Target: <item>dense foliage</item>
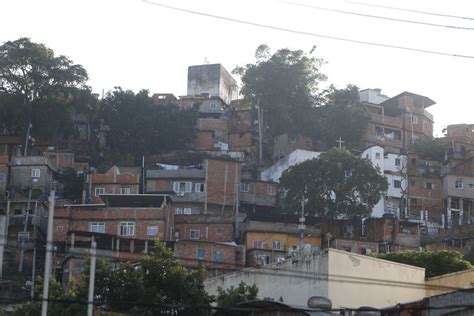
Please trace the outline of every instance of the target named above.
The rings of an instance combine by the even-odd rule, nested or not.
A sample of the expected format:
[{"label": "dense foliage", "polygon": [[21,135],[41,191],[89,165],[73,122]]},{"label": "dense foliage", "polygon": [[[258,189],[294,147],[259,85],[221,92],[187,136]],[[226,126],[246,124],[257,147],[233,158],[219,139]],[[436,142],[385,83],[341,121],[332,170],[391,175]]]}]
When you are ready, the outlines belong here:
[{"label": "dense foliage", "polygon": [[29,124],[32,123],[34,135],[57,140],[74,133],[72,119],[73,107],[80,95],[89,91],[85,83],[88,78],[87,73],[81,65],[75,64],[65,56],[55,56],[54,52],[42,44],[33,43],[27,38],[21,38],[15,41],[9,41],[0,46],[0,133],[7,134],[24,134]]},{"label": "dense foliage", "polygon": [[217,307],[226,307],[234,305],[240,303],[248,301],[256,300],[258,293],[258,289],[255,284],[251,285],[247,285],[245,282],[241,281],[238,287],[231,286],[231,287],[225,290],[218,286]]},{"label": "dense foliage", "polygon": [[319,70],[322,60],[307,54],[300,50],[293,51],[288,49],[280,49],[272,55],[268,46],[260,45],[255,53],[256,63],[234,69],[234,73],[239,74],[243,84],[241,92],[245,98],[255,104],[259,103],[263,110],[265,119],[266,135],[271,138],[277,135],[307,126],[311,117],[308,114],[317,102],[318,96],[317,91],[318,83],[326,78]]},{"label": "dense foliage", "polygon": [[386,178],[380,175],[368,161],[356,157],[346,150],[333,148],[319,157],[291,167],[284,172],[280,180],[284,198],[283,202],[287,210],[300,210],[302,198],[306,200],[305,207],[307,213],[331,220],[341,216],[349,219],[354,218],[363,218],[369,216],[373,207],[379,200],[388,187]]},{"label": "dense foliage", "polygon": [[84,173],[79,173],[75,170],[70,167],[63,170],[63,179],[62,179],[64,186],[64,198],[68,200],[76,203],[80,203],[82,198],[84,181]]},{"label": "dense foliage", "polygon": [[130,154],[139,157],[143,155],[155,154],[178,149],[184,149],[194,141],[194,130],[197,118],[197,110],[191,108],[183,110],[172,104],[164,105],[156,105],[145,89],[136,94],[129,90],[125,91],[117,87],[114,91],[109,92],[99,104],[98,123],[107,126],[107,145],[112,154]]},{"label": "dense foliage", "polygon": [[[143,315],[156,315],[162,313],[174,313],[178,315],[202,315],[208,312],[212,299],[204,290],[202,269],[188,270],[176,260],[173,252],[166,248],[164,244],[157,242],[153,253],[142,258],[140,265],[135,266],[130,263],[122,263],[114,268],[104,257],[97,260],[96,269],[94,301],[100,305],[103,309],[116,312],[128,312]],[[70,290],[66,292],[62,291],[58,283],[53,280],[50,284],[50,298],[58,300],[69,300],[83,303],[87,301],[87,296],[89,277],[89,267],[83,273],[80,283],[76,286],[74,282],[70,283]],[[48,315],[85,315],[86,305],[78,303],[72,304],[57,303],[51,302]],[[37,302],[24,304],[17,309],[14,315],[38,315],[42,304]],[[42,293],[42,282],[38,281],[37,293]]]},{"label": "dense foliage", "polygon": [[371,118],[370,114],[364,105],[360,102],[359,95],[359,90],[356,86],[350,85],[343,89],[337,89],[331,87],[325,97],[325,101],[322,106],[315,109],[314,128],[313,134],[329,148],[337,145],[336,141],[340,138],[345,142],[344,145],[349,148],[360,148],[362,138],[366,132],[368,124]]},{"label": "dense foliage", "polygon": [[473,268],[469,261],[463,259],[463,254],[459,252],[450,250],[437,250],[435,251],[421,251],[417,252],[413,251],[407,251],[382,254],[377,255],[378,258],[425,268],[425,276],[428,278]]},{"label": "dense foliage", "polygon": [[445,160],[445,150],[446,152],[445,146],[440,139],[434,139],[425,137],[415,142],[415,152],[419,155],[421,159],[432,160],[442,162]]}]

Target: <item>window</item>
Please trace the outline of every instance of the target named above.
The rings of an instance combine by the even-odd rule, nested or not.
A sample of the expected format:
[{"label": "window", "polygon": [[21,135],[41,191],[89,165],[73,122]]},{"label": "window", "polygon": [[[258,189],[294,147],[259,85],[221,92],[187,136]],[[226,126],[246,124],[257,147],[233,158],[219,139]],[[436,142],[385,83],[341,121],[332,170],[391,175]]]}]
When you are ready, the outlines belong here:
[{"label": "window", "polygon": [[204,183],[195,183],[195,192],[204,192]]},{"label": "window", "polygon": [[352,234],[353,232],[353,226],[343,226],[343,230],[344,234]]},{"label": "window", "polygon": [[174,209],[174,214],[177,215],[183,215],[183,208],[177,207]]},{"label": "window", "polygon": [[425,181],[425,189],[430,190],[434,190],[435,188],[435,186],[433,182],[429,181]]},{"label": "window", "polygon": [[94,222],[90,224],[90,232],[101,233],[105,233],[105,223],[102,223]]},{"label": "window", "polygon": [[188,207],[184,207],[186,208],[183,208],[183,214],[186,215],[191,215],[192,213],[192,208]]},{"label": "window", "polygon": [[258,263],[261,265],[265,265],[269,264],[270,260],[270,259],[269,255],[259,255],[258,258]]},{"label": "window", "polygon": [[412,124],[418,124],[418,117],[413,115],[411,117]]},{"label": "window", "polygon": [[411,198],[410,200],[410,204],[416,205],[418,202],[419,201],[415,198]]},{"label": "window", "polygon": [[147,236],[157,236],[158,234],[158,226],[156,225],[151,225],[147,227]]},{"label": "window", "polygon": [[470,189],[471,188],[474,188],[474,184],[469,184]]},{"label": "window", "polygon": [[18,242],[28,242],[30,239],[30,233],[28,232],[24,233],[26,232],[18,232]]},{"label": "window", "polygon": [[282,242],[278,240],[274,240],[272,244],[272,249],[275,250],[282,250]]},{"label": "window", "polygon": [[275,189],[276,188],[272,185],[267,185],[267,195],[275,196],[274,195],[276,194]]},{"label": "window", "polygon": [[395,158],[395,166],[401,166],[401,159],[399,158]]},{"label": "window", "polygon": [[134,228],[135,226],[133,222],[124,222],[120,223],[120,235],[123,236],[134,236]]},{"label": "window", "polygon": [[100,187],[96,187],[95,190],[95,196],[97,196],[105,194],[105,188]]},{"label": "window", "polygon": [[218,228],[216,229],[216,233],[218,236],[222,236],[224,232],[224,229],[222,228]]},{"label": "window", "polygon": [[62,225],[57,225],[56,227],[56,231],[59,232],[63,232],[64,230],[64,226]]},{"label": "window", "polygon": [[246,183],[244,182],[240,184],[240,191],[243,192],[249,192],[249,183]]},{"label": "window", "polygon": [[253,243],[253,248],[258,249],[263,249],[263,242],[260,240],[254,240]]},{"label": "window", "polygon": [[222,262],[224,259],[224,255],[223,251],[217,250],[216,250],[214,254],[215,260],[215,261],[220,262]]},{"label": "window", "polygon": [[347,252],[351,252],[352,249],[350,245],[342,245],[342,250],[346,251]]},{"label": "window", "polygon": [[190,232],[190,239],[197,240],[201,239],[200,238],[200,230],[198,229],[191,229]]},{"label": "window", "polygon": [[197,252],[197,259],[200,260],[204,260],[205,258],[205,250],[203,249],[199,249],[198,247]]},{"label": "window", "polygon": [[4,182],[5,180],[5,174],[4,173],[0,173],[0,182]]},{"label": "window", "polygon": [[130,187],[122,187],[124,188],[120,188],[120,194],[131,194],[131,190]]},{"label": "window", "polygon": [[188,192],[186,193],[192,192],[192,182],[173,182],[173,191],[176,192]]},{"label": "window", "polygon": [[215,103],[210,103],[210,106],[209,106],[211,110],[217,110],[217,104]]},{"label": "window", "polygon": [[380,153],[376,153],[375,155],[376,159],[380,159],[381,157]]},{"label": "window", "polygon": [[399,180],[394,180],[393,183],[394,188],[401,188],[401,181]]},{"label": "window", "polygon": [[363,247],[360,249],[360,253],[363,254],[370,254],[372,251],[373,250],[369,247]]},{"label": "window", "polygon": [[32,170],[31,168],[31,178],[40,178],[41,170],[37,168],[33,168]]},{"label": "window", "polygon": [[235,254],[235,261],[237,261],[237,262],[242,260],[242,255],[241,251],[236,251]]},{"label": "window", "polygon": [[455,188],[458,189],[463,189],[463,181],[461,180],[456,180],[455,183]]}]

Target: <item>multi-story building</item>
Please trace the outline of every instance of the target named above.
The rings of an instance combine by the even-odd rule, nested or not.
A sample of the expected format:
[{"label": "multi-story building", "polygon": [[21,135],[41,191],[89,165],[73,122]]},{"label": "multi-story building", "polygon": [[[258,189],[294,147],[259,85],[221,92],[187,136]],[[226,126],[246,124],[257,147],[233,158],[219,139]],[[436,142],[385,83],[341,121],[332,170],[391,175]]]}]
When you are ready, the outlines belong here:
[{"label": "multi-story building", "polygon": [[144,195],[138,194],[119,195],[113,194],[105,194],[101,196],[102,204],[89,204],[69,205],[59,202],[55,211],[53,230],[54,242],[57,250],[54,267],[57,276],[63,275],[66,282],[79,274],[84,267],[84,260],[88,255],[93,237],[97,243],[97,255],[115,260],[124,260],[134,262],[138,262],[142,255],[151,250],[156,240],[167,242],[174,240],[174,218],[171,206],[171,199],[169,195],[149,194]]},{"label": "multi-story building", "polygon": [[443,176],[443,198],[445,202],[445,206],[446,211],[444,215],[445,219],[445,228],[451,228],[454,226],[473,223],[474,219],[474,151],[467,151],[462,161],[456,162],[449,166],[447,173]]},{"label": "multi-story building", "polygon": [[132,168],[113,166],[103,174],[95,173],[88,176],[88,188],[90,200],[94,203],[102,203],[100,195],[109,194],[138,194],[140,185],[140,172],[139,168],[136,170]]},{"label": "multi-story building", "polygon": [[403,216],[406,211],[406,203],[408,188],[408,179],[407,158],[405,154],[387,152],[383,147],[375,145],[368,148],[362,152],[361,157],[370,161],[371,163],[378,172],[386,178],[388,183],[388,189],[384,196],[374,207],[371,215],[374,217],[381,217],[385,214],[393,214],[397,217]]},{"label": "multi-story building", "polygon": [[277,136],[274,138],[272,160],[275,162],[283,158],[298,149],[302,150],[311,151],[315,151],[316,147],[311,137],[300,134],[290,134],[286,133]]},{"label": "multi-story building", "polygon": [[371,115],[371,120],[368,125],[367,131],[364,137],[363,141],[367,146],[374,145],[379,145],[392,152],[405,152],[412,149],[416,140],[425,137],[432,137],[433,131],[433,116],[425,109],[436,103],[427,97],[408,92],[404,92],[392,98],[387,98],[380,94],[380,89],[368,90],[361,91],[361,99],[368,109]]},{"label": "multi-story building", "polygon": [[447,157],[457,159],[463,159],[466,152],[474,149],[474,124],[454,124],[452,125],[448,125],[445,130],[445,134],[441,141],[446,144],[447,152]]},{"label": "multi-story building", "polygon": [[45,156],[26,156],[22,157],[13,157],[11,161],[10,170],[10,186],[18,192],[21,193],[30,190],[30,189],[36,193],[48,195],[51,189],[54,181],[58,179],[59,175],[59,171],[51,160]]},{"label": "multi-story building", "polygon": [[[287,258],[298,254],[302,251],[306,254],[311,254],[320,250],[321,246],[321,231],[315,218],[307,218],[305,227],[300,226],[298,215],[287,215],[264,213],[258,213],[248,212],[246,220],[242,227],[244,242],[246,246],[246,261],[248,266],[255,266],[264,265],[285,260]],[[301,239],[301,233],[303,233],[303,239]],[[303,249],[300,248],[303,243]]]},{"label": "multi-story building", "polygon": [[[193,267],[201,260],[209,271],[228,269],[233,269],[242,264],[243,257],[242,249],[233,243],[238,231],[238,225],[241,220],[239,212],[241,173],[241,162],[231,159],[205,158],[196,164],[184,166],[159,164],[158,168],[148,169],[146,173],[146,193],[152,193],[167,192],[173,194],[173,208],[175,219],[175,236],[176,241],[175,250],[186,265]],[[216,256],[215,251],[219,251]]]}]

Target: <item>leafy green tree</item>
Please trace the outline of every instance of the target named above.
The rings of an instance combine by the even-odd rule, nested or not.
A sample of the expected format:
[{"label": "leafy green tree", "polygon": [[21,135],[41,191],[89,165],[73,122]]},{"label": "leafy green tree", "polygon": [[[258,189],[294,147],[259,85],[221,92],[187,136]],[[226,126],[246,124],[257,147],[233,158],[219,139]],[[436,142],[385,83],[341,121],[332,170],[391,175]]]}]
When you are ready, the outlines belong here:
[{"label": "leafy green tree", "polygon": [[255,53],[256,63],[236,68],[233,73],[240,75],[243,85],[241,91],[246,102],[253,104],[259,103],[263,110],[265,127],[266,137],[270,139],[279,134],[290,132],[304,132],[306,127],[311,126],[311,111],[319,99],[318,83],[326,78],[320,71],[320,67],[324,62],[320,59],[316,58],[311,55],[314,49],[308,54],[300,50],[280,49],[272,55],[268,46],[260,44]]},{"label": "leafy green tree", "polygon": [[[87,296],[81,295],[85,291],[81,291],[77,284],[73,280],[69,285],[69,291],[66,292],[62,290],[61,286],[54,278],[50,278],[49,285],[49,298],[52,300],[48,302],[48,315],[55,316],[61,316],[66,315],[77,316],[86,314],[86,304],[74,303],[74,301],[78,301],[85,302]],[[28,302],[15,308],[12,314],[14,316],[36,316],[41,315],[41,302],[37,301],[33,302]],[[42,298],[43,286],[43,280],[39,276],[36,283],[37,285],[35,289],[36,297]]]},{"label": "leafy green tree", "polygon": [[343,216],[349,219],[358,219],[370,216],[373,207],[379,200],[388,187],[386,178],[380,175],[368,161],[356,157],[344,148],[340,149],[333,148],[316,159],[309,160],[291,167],[284,172],[280,180],[284,197],[283,201],[284,207],[288,210],[300,210],[302,199],[306,200],[305,210],[311,215],[315,215],[327,220],[332,220],[339,216]]},{"label": "leafy green tree", "polygon": [[432,160],[436,161],[443,162],[445,158],[445,146],[440,139],[434,138],[425,137],[415,142],[415,152],[419,155],[421,159]]},{"label": "leafy green tree", "polygon": [[64,170],[63,172],[64,194],[64,198],[77,203],[81,201],[82,197],[84,181],[84,174],[78,174],[77,171],[69,167]]},{"label": "leafy green tree", "polygon": [[245,282],[241,281],[238,287],[231,286],[231,287],[225,290],[218,286],[217,307],[226,307],[234,305],[240,303],[248,301],[256,300],[258,293],[258,289],[255,284],[251,285],[247,285]]},{"label": "leafy green tree", "polygon": [[349,148],[360,148],[360,143],[367,129],[368,124],[371,118],[370,114],[365,106],[360,102],[359,95],[359,89],[353,85],[349,85],[344,89],[337,89],[331,87],[325,97],[326,100],[323,105],[315,109],[314,113],[315,117],[313,121],[317,123],[313,125],[315,130],[312,134],[325,143],[327,147],[332,147],[336,145],[336,140],[340,138],[345,141],[345,145]]},{"label": "leafy green tree", "polygon": [[0,103],[0,132],[8,134],[15,134],[24,133],[31,122],[33,126],[32,135],[60,139],[65,136],[72,135],[74,131],[71,117],[72,105],[77,97],[78,91],[86,91],[90,92],[85,84],[88,78],[87,73],[81,65],[75,64],[65,56],[55,56],[54,52],[43,44],[33,43],[27,38],[21,38],[14,41],[9,41],[0,46],[0,101],[6,101]]},{"label": "leafy green tree", "polygon": [[197,111],[193,109],[182,110],[173,104],[165,105],[156,105],[145,89],[136,94],[129,90],[125,91],[118,88],[110,93],[100,102],[98,120],[108,127],[107,138],[107,144],[112,153],[121,155],[130,154],[140,157],[144,155],[162,153],[171,150],[184,149],[194,141],[194,133],[197,117]]},{"label": "leafy green tree", "polygon": [[425,268],[425,276],[428,278],[473,268],[469,261],[463,259],[463,254],[459,252],[450,250],[435,250],[433,251],[421,251],[417,252],[413,251],[407,251],[383,254],[376,255],[378,258],[401,263]]}]

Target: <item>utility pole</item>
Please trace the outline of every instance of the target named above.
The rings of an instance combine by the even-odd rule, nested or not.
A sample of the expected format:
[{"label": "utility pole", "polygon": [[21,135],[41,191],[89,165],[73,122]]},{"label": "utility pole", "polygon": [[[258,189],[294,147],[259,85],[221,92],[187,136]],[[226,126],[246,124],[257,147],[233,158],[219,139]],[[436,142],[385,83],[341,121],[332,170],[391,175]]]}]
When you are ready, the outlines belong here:
[{"label": "utility pole", "polygon": [[44,271],[43,290],[42,307],[42,311],[41,316],[47,316],[48,305],[49,285],[49,280],[52,260],[53,242],[53,225],[54,215],[55,193],[54,188],[52,188],[50,193],[49,200],[48,220],[47,233],[47,238],[46,251]]},{"label": "utility pole", "polygon": [[259,162],[262,163],[263,157],[263,147],[262,149],[263,137],[262,132],[263,132],[262,128],[263,120],[263,111],[261,111],[260,103],[260,99],[257,100],[258,121],[259,143]]},{"label": "utility pole", "polygon": [[22,272],[23,268],[24,254],[26,243],[27,226],[28,226],[29,215],[31,203],[31,198],[32,190],[30,187],[28,197],[27,208],[25,216],[25,222],[23,231],[23,235],[21,248],[20,253],[19,272]]},{"label": "utility pole", "polygon": [[97,243],[94,236],[92,236],[91,241],[91,254],[90,271],[89,280],[88,299],[88,303],[87,316],[93,316],[93,303],[94,293],[95,279],[96,263]]},{"label": "utility pole", "polygon": [[304,211],[305,201],[305,195],[303,195],[301,202],[301,217],[299,218],[300,242],[300,253],[302,259],[304,256],[304,240],[305,220],[305,215]]}]

